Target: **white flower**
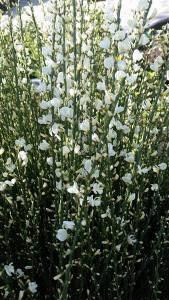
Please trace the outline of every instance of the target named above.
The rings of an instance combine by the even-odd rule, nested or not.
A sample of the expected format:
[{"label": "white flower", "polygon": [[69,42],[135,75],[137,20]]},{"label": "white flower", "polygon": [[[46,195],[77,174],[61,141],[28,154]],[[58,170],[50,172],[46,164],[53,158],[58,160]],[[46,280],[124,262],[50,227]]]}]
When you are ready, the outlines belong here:
[{"label": "white flower", "polygon": [[90,173],[92,169],[92,163],[91,159],[87,159],[83,161],[85,171],[88,173]]},{"label": "white flower", "polygon": [[58,183],[56,180],[56,190],[57,190],[61,191],[62,189],[62,183],[61,179]]},{"label": "white flower", "polygon": [[149,132],[152,134],[157,135],[159,131],[159,129],[157,129],[156,127],[154,128]]},{"label": "white flower", "polygon": [[64,81],[64,73],[63,72],[59,72],[58,74],[57,81],[58,83],[62,83],[63,85]]},{"label": "white flower", "polygon": [[4,268],[7,274],[7,275],[11,277],[13,273],[14,274],[15,273],[13,263],[8,264],[10,265],[5,265]]},{"label": "white flower", "polygon": [[95,133],[93,134],[92,135],[92,141],[97,142],[101,141],[100,140],[97,134]]},{"label": "white flower", "polygon": [[134,161],[134,154],[131,152],[127,153],[126,154],[125,160],[130,163],[133,163]]},{"label": "white flower", "polygon": [[132,84],[137,80],[137,78],[138,75],[137,74],[133,74],[129,75],[127,73],[127,77],[126,80],[130,86]]},{"label": "white flower", "polygon": [[126,40],[120,41],[118,43],[118,49],[120,54],[128,52],[131,48],[131,42],[129,38],[124,39]]},{"label": "white flower", "polygon": [[104,101],[106,105],[110,105],[112,100],[113,100],[111,96],[111,92],[110,94],[109,92],[105,91]]},{"label": "white flower", "polygon": [[63,121],[65,118],[71,118],[69,119],[73,118],[73,108],[69,107],[63,107],[59,109],[60,114]]},{"label": "white flower", "polygon": [[28,289],[29,289],[32,294],[33,292],[33,294],[37,292],[37,288],[38,286],[36,282],[35,281],[33,282],[29,282],[28,285]]},{"label": "white flower", "polygon": [[83,63],[83,67],[88,70],[90,70],[90,63],[91,65],[90,58],[86,56],[85,57]]},{"label": "white flower", "polygon": [[62,147],[63,155],[65,155],[65,156],[71,152],[69,151],[71,151],[69,147],[65,145],[65,146]]},{"label": "white flower", "polygon": [[115,75],[115,79],[117,80],[121,80],[126,77],[126,73],[124,71],[120,70],[116,72]]},{"label": "white flower", "polygon": [[117,24],[115,23],[111,23],[110,25],[109,23],[108,31],[112,34],[114,34],[116,32],[117,28]]},{"label": "white flower", "polygon": [[123,40],[124,40],[124,39],[126,35],[126,34],[123,30],[119,30],[115,32],[117,33],[114,34],[114,40],[118,41]]},{"label": "white flower", "polygon": [[114,151],[113,146],[111,143],[108,143],[108,153],[109,157],[115,156],[116,152]]},{"label": "white flower", "polygon": [[[166,78],[168,82],[169,79],[169,70],[167,70]],[[166,102],[169,103],[169,99],[167,97],[166,101],[167,100]]]},{"label": "white flower", "polygon": [[32,149],[32,145],[30,144],[26,145],[24,145],[24,150],[27,151],[31,150]]},{"label": "white flower", "polygon": [[133,19],[129,19],[127,22],[128,27],[129,25],[130,31],[132,31],[130,30],[135,28],[137,24],[137,20]]},{"label": "white flower", "polygon": [[0,148],[0,154],[1,156],[4,152],[4,148]]},{"label": "white flower", "polygon": [[11,164],[7,164],[6,167],[7,170],[12,173],[15,169],[15,166],[12,162]]},{"label": "white flower", "polygon": [[142,108],[145,110],[147,110],[151,107],[151,103],[149,99],[145,99],[147,100],[144,100],[142,104]]},{"label": "white flower", "polygon": [[38,123],[41,124],[50,124],[52,121],[52,114],[50,113],[46,115],[41,116],[43,117],[38,118]]},{"label": "white flower", "polygon": [[158,174],[159,172],[159,168],[156,164],[155,166],[152,167],[154,168],[152,168],[154,172]]},{"label": "white flower", "polygon": [[116,114],[120,113],[124,111],[124,107],[120,106],[118,106],[118,103],[115,108],[115,114]]},{"label": "white flower", "polygon": [[42,55],[45,57],[53,55],[52,54],[52,47],[48,47],[50,46],[46,47],[42,47]]},{"label": "white flower", "polygon": [[103,192],[103,186],[99,181],[98,183],[94,183],[93,186],[93,192],[96,194],[102,194]]},{"label": "white flower", "polygon": [[50,166],[54,165],[53,164],[53,157],[47,157],[47,164]]},{"label": "white flower", "polygon": [[94,173],[92,174],[92,178],[98,178],[100,173],[100,170],[96,169]]},{"label": "white flower", "polygon": [[163,59],[160,55],[156,57],[155,61],[160,65],[161,65],[165,62],[164,61]]},{"label": "white flower", "polygon": [[98,112],[101,108],[102,110],[103,104],[102,100],[96,99],[94,103],[96,109]]},{"label": "white flower", "polygon": [[129,195],[128,202],[132,203],[130,202],[133,202],[135,200],[136,194],[135,193],[132,193]]},{"label": "white flower", "polygon": [[76,154],[80,154],[80,146],[78,145],[76,145],[74,149],[74,153]]},{"label": "white flower", "polygon": [[25,151],[21,151],[18,153],[18,157],[19,161],[22,161],[22,166],[26,166],[28,162],[27,153]]},{"label": "white flower", "polygon": [[146,36],[148,35],[142,34],[140,39],[139,44],[144,46],[145,45],[148,43],[149,43],[149,38]]},{"label": "white flower", "polygon": [[80,103],[81,105],[85,105],[90,102],[90,98],[88,94],[87,93],[83,95],[80,99]]},{"label": "white flower", "polygon": [[63,221],[63,228],[64,226],[66,230],[67,229],[73,230],[75,225],[76,224],[72,221]]},{"label": "white flower", "polygon": [[118,252],[119,252],[121,248],[121,244],[120,244],[116,246],[115,247]]},{"label": "white flower", "polygon": [[42,93],[47,91],[47,87],[46,83],[41,81],[42,80],[36,79],[32,79],[31,81],[34,88],[37,93]]},{"label": "white flower", "polygon": [[109,217],[111,220],[111,212],[109,206],[104,214],[101,214],[101,218],[103,218],[103,219],[107,217]]},{"label": "white flower", "polygon": [[42,69],[42,73],[45,75],[51,75],[52,71],[52,66],[50,65],[46,66],[43,66]]},{"label": "white flower", "polygon": [[101,205],[101,199],[98,197],[97,196],[94,200],[94,205],[97,207]]},{"label": "white flower", "polygon": [[38,148],[43,151],[44,151],[48,150],[50,146],[49,143],[47,143],[44,139],[40,144]]},{"label": "white flower", "polygon": [[135,128],[135,135],[138,135],[140,131],[140,126],[137,125]]},{"label": "white flower", "polygon": [[13,186],[16,182],[16,179],[14,178],[10,181],[11,180],[7,180],[6,179],[5,184],[9,186]]},{"label": "white flower", "polygon": [[97,89],[100,90],[105,90],[106,89],[105,82],[98,82],[97,85]]},{"label": "white flower", "polygon": [[123,126],[121,122],[120,121],[115,119],[116,118],[112,118],[112,119],[109,125],[109,128],[113,128],[111,127],[115,126],[117,130],[122,130]]},{"label": "white flower", "polygon": [[111,138],[116,139],[117,137],[117,133],[111,128],[110,127],[107,137],[109,138],[107,139],[113,139]]},{"label": "white flower", "polygon": [[139,71],[141,67],[137,64],[134,64],[133,66],[133,70],[136,72],[138,72]]},{"label": "white flower", "polygon": [[143,53],[141,52],[137,49],[135,49],[133,53],[133,61],[135,62],[140,61],[143,57]]},{"label": "white flower", "polygon": [[79,124],[79,129],[86,132],[90,130],[90,123],[88,119],[86,119]]},{"label": "white flower", "polygon": [[87,198],[88,203],[93,207],[96,206],[96,207],[101,205],[101,199],[98,197],[97,197],[94,199],[93,200],[93,195],[89,196]]},{"label": "white flower", "polygon": [[23,298],[24,292],[25,291],[21,290],[20,289],[19,294],[18,300],[22,300]]},{"label": "white flower", "polygon": [[163,63],[164,62],[161,56],[157,56],[159,57],[156,57],[155,61],[153,61],[155,62],[150,65],[151,70],[156,71],[154,72],[158,72],[159,69]]},{"label": "white flower", "polygon": [[66,230],[64,229],[59,229],[57,232],[56,238],[61,241],[65,241],[67,239],[68,235]]},{"label": "white flower", "polygon": [[155,72],[158,72],[159,70],[159,64],[156,62],[152,63],[154,64],[150,64],[150,69]]},{"label": "white flower", "polygon": [[130,173],[126,173],[125,176],[122,177],[122,180],[126,183],[131,184],[132,183],[131,178],[132,180],[132,175]]},{"label": "white flower", "polygon": [[81,222],[82,227],[83,226],[86,226],[86,220],[84,218]]},{"label": "white flower", "polygon": [[0,190],[1,192],[5,190],[6,188],[6,183],[4,182],[0,182]]},{"label": "white flower", "polygon": [[36,89],[41,85],[42,81],[41,80],[37,78],[34,78],[30,80],[32,85],[34,88],[35,89]]},{"label": "white flower", "polygon": [[138,4],[138,8],[137,6],[138,10],[146,10],[147,9],[149,5],[149,1],[147,0],[140,0]]},{"label": "white flower", "polygon": [[151,167],[147,168],[148,167],[141,168],[139,164],[138,166],[138,172],[140,175],[148,173],[151,169]]},{"label": "white flower", "polygon": [[61,106],[62,102],[62,100],[58,98],[54,98],[50,100],[51,105],[55,108],[59,108]]},{"label": "white flower", "polygon": [[117,65],[118,69],[124,71],[126,69],[127,65],[125,61],[118,61]]},{"label": "white flower", "polygon": [[26,271],[27,270],[31,270],[32,268],[32,266],[28,265],[30,266],[25,266]]},{"label": "white flower", "polygon": [[122,128],[121,128],[125,134],[128,134],[130,132],[130,128],[126,125],[122,125]]},{"label": "white flower", "polygon": [[61,169],[60,168],[56,168],[55,171],[56,176],[59,178],[61,177]]},{"label": "white flower", "polygon": [[104,60],[104,67],[108,69],[112,68],[114,65],[114,60],[113,56],[108,56],[110,57],[106,57]]},{"label": "white flower", "polygon": [[15,141],[15,145],[21,148],[22,147],[24,147],[26,143],[25,139],[23,137],[21,138],[20,138]]},{"label": "white flower", "polygon": [[73,194],[77,194],[78,196],[79,193],[78,186],[76,182],[74,182],[73,186],[69,186],[68,190],[67,188],[68,193]]},{"label": "white flower", "polygon": [[16,271],[17,278],[19,278],[23,276],[24,274],[24,273],[19,267]]},{"label": "white flower", "polygon": [[128,244],[130,245],[134,245],[136,242],[137,241],[134,237],[134,235],[128,235],[127,240]]},{"label": "white flower", "polygon": [[110,46],[110,39],[107,37],[106,37],[100,42],[99,46],[104,49],[108,49]]},{"label": "white flower", "polygon": [[154,191],[158,191],[158,184],[151,184],[151,190]]},{"label": "white flower", "polygon": [[162,163],[157,166],[161,169],[159,170],[166,170],[167,166],[167,164],[166,163]]},{"label": "white flower", "polygon": [[10,165],[12,163],[12,159],[9,157],[8,156],[6,163],[6,165]]},{"label": "white flower", "polygon": [[56,138],[57,137],[60,141],[60,138],[58,134],[59,132],[59,125],[56,123],[54,123],[50,129],[49,131],[51,136],[54,134]]},{"label": "white flower", "polygon": [[39,103],[41,104],[39,105],[41,109],[47,109],[51,107],[51,105],[50,101],[41,100],[43,101]]},{"label": "white flower", "polygon": [[105,20],[108,20],[110,23],[114,21],[114,4],[116,4],[113,0],[113,4],[112,1],[105,1]]}]

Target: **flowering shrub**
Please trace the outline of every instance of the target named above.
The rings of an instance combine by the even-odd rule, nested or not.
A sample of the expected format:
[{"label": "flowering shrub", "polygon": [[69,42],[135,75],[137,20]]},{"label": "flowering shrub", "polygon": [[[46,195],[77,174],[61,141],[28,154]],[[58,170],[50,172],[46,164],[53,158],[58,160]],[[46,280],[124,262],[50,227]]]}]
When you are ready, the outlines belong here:
[{"label": "flowering shrub", "polygon": [[165,75],[168,67],[164,57],[158,56],[151,62],[146,54],[151,44],[151,34],[145,34],[146,17],[152,1],[141,1],[135,14],[137,23],[130,20],[129,33],[124,32],[120,24],[120,14],[121,2],[106,1],[104,10],[85,0],[60,0],[51,2],[44,9],[40,19],[35,15],[33,7],[25,12],[18,11],[17,18],[8,17],[1,27],[0,42],[0,88],[1,92],[0,109],[0,192],[1,196],[0,209],[0,225],[1,263],[0,292],[3,299],[159,299],[166,298],[167,263],[166,255],[168,248],[168,148],[168,118],[169,90],[165,84]]}]

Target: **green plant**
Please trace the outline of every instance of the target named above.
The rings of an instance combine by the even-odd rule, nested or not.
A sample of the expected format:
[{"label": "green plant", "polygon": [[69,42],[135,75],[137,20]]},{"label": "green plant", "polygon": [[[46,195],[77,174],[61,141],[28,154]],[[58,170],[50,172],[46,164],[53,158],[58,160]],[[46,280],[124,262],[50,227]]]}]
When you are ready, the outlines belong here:
[{"label": "green plant", "polygon": [[[139,2],[142,6],[136,14],[139,26],[133,27],[127,35],[120,26],[121,0],[116,7],[108,8],[105,13],[94,4],[84,0],[64,0],[51,2],[48,9],[44,8],[46,19],[45,27],[42,19],[38,19],[32,6],[29,17],[19,10],[17,20],[9,19],[0,36],[0,89],[1,93],[0,106],[0,216],[1,272],[0,291],[3,299],[88,299],[157,299],[166,298],[168,294],[164,283],[167,279],[167,264],[165,256],[168,249],[168,148],[168,114],[169,92],[165,84],[166,65],[160,56],[152,62],[147,61],[147,57],[138,48],[143,45],[151,46],[148,38],[144,33],[144,24],[151,1]],[[34,87],[30,77],[38,77],[39,86]]]}]

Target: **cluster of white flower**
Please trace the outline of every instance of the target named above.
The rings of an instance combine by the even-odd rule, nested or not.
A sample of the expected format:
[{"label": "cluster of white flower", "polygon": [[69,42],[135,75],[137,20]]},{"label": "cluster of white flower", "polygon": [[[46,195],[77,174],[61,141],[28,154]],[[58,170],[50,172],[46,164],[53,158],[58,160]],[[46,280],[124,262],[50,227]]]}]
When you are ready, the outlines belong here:
[{"label": "cluster of white flower", "polygon": [[[15,270],[13,264],[14,263],[10,263],[10,264],[4,266],[4,269],[6,273],[9,277],[16,276],[18,279],[24,276],[24,272],[19,268]],[[28,283],[28,287],[29,291],[33,294],[37,292],[38,285],[37,284],[35,281],[29,281]],[[24,293],[25,292],[21,291],[20,295]]]},{"label": "cluster of white flower", "polygon": [[[25,177],[30,175],[29,182],[35,182],[34,177],[38,174],[38,185],[25,192],[34,199],[40,190],[44,199],[50,192],[51,206],[46,208],[47,212],[54,208],[57,213],[59,225],[53,229],[57,244],[61,241],[61,249],[69,254],[74,230],[81,230],[85,232],[84,237],[89,237],[85,230],[89,232],[93,230],[93,224],[96,220],[96,230],[103,229],[102,244],[112,244],[108,237],[113,237],[113,254],[116,250],[118,255],[125,255],[125,260],[132,258],[132,248],[142,247],[142,243],[138,238],[138,216],[144,220],[144,201],[140,201],[146,192],[150,191],[150,196],[160,194],[160,181],[168,171],[167,154],[161,158],[158,154],[158,145],[160,133],[165,132],[161,138],[166,148],[167,131],[166,113],[169,100],[169,89],[156,92],[157,86],[157,75],[153,72],[158,72],[164,62],[159,55],[150,65],[151,73],[145,66],[146,61],[143,48],[148,46],[149,38],[145,33],[141,19],[149,4],[148,0],[140,0],[138,7],[138,16],[140,21],[136,27],[135,19],[129,21],[129,32],[125,31],[119,23],[120,19],[117,1],[106,0],[104,14],[92,7],[93,11],[89,13],[89,4],[87,0],[71,1],[72,0],[58,1],[51,0],[49,7],[44,9],[43,16],[44,23],[41,19],[37,25],[37,39],[38,51],[34,51],[39,60],[38,70],[33,69],[31,60],[26,74],[24,53],[30,53],[23,43],[12,42],[18,59],[18,66],[14,66],[19,75],[18,83],[14,82],[14,93],[11,101],[16,101],[16,91],[21,89],[24,85],[23,93],[20,93],[20,113],[24,112],[31,124],[27,135],[18,116],[18,107],[11,114],[11,122],[7,129],[6,133],[11,132],[14,141],[13,150],[9,151],[10,137],[5,140],[0,149],[0,163],[2,163],[2,173],[0,181],[0,191],[3,195],[18,184],[19,193],[16,199],[18,203],[24,203],[24,193],[22,188],[19,184],[21,180],[26,190],[28,187]],[[11,263],[4,266],[5,272],[10,277],[15,276],[19,278],[25,275],[21,269],[15,270]],[[38,293],[37,282],[27,279],[26,283],[30,293]],[[38,78],[30,80],[26,76],[36,70]],[[139,201],[139,212],[136,216],[133,212],[133,206]],[[32,218],[32,201],[28,201],[30,217]],[[5,60],[5,56],[0,55],[0,69]],[[3,78],[2,90],[8,84],[7,79]],[[15,122],[17,123],[17,134],[13,133]],[[38,202],[34,207],[35,213],[35,222],[38,206]],[[97,256],[101,249],[92,249]],[[107,249],[103,247],[103,256],[107,254]],[[12,204],[12,197],[5,198]],[[164,121],[166,130],[160,130],[163,125]],[[32,163],[33,150],[36,154]],[[33,266],[28,266],[24,268],[29,270]],[[54,276],[56,281],[61,277]],[[24,291],[20,291],[21,299]],[[32,164],[36,170],[31,170]],[[26,219],[25,224],[30,221]]]},{"label": "cluster of white flower", "polygon": [[66,240],[67,240],[68,236],[67,230],[73,230],[75,225],[76,224],[72,221],[63,221],[62,228],[57,230],[56,238],[60,241],[62,241],[62,242]]},{"label": "cluster of white flower", "polygon": [[13,265],[13,263],[8,264],[10,265],[5,265],[4,268],[6,272],[6,274],[10,277],[14,275],[18,276],[16,277],[19,278],[21,277],[24,276],[24,273],[20,268],[16,269],[16,272]]}]

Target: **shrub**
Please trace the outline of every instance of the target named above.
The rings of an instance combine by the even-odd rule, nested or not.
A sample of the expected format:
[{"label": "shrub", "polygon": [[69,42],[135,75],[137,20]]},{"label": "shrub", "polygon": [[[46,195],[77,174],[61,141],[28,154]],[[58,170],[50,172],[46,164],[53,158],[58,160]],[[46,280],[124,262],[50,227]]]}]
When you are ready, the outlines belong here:
[{"label": "shrub", "polygon": [[[44,16],[38,19],[33,7],[26,12],[18,10],[18,16],[14,19],[10,16],[1,28],[0,43],[0,87],[1,91],[0,112],[0,171],[0,185],[1,201],[0,205],[1,251],[1,297],[5,299],[164,299],[168,295],[166,284],[168,268],[166,256],[168,249],[168,118],[169,90],[164,83],[167,65],[163,58],[159,56],[149,61],[146,54],[151,44],[151,31],[148,37],[144,30],[151,1],[140,2],[140,6],[135,14],[138,23],[131,20],[129,33],[124,32],[120,24],[121,0],[118,5],[106,6],[105,12],[85,0],[59,0],[44,8]],[[142,46],[147,51],[140,51]],[[32,77],[37,77],[36,84]]]}]

